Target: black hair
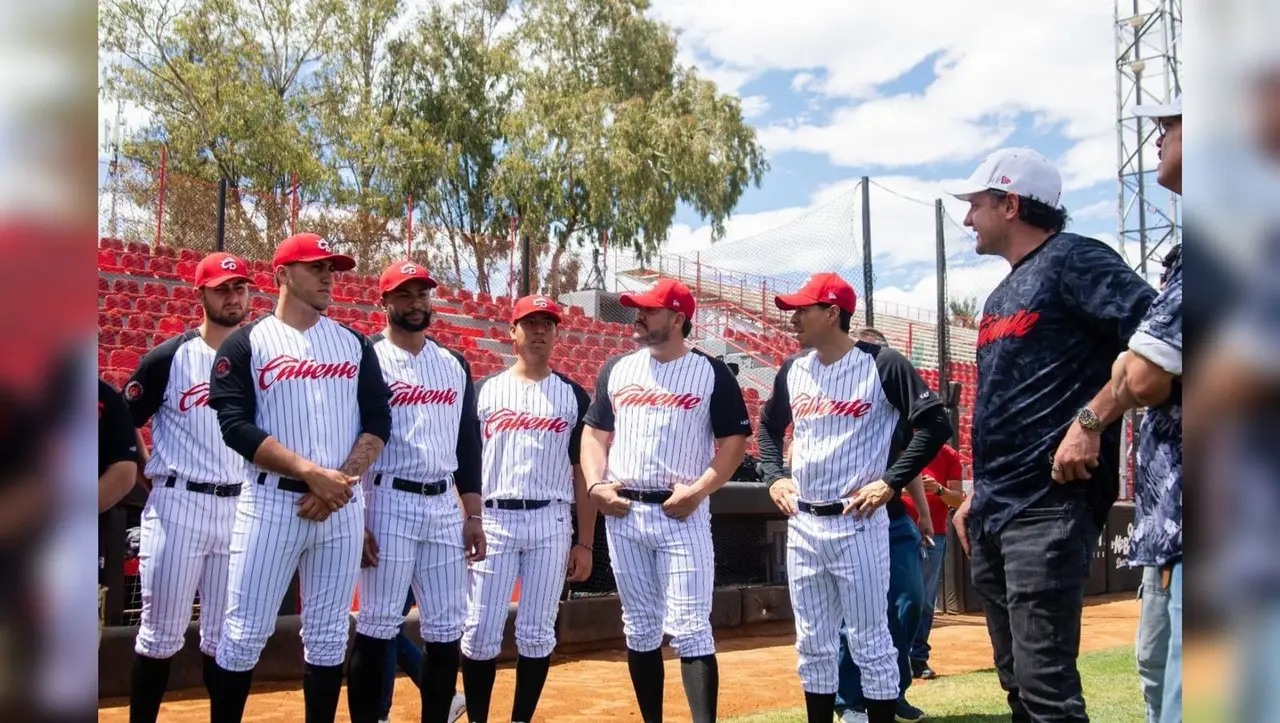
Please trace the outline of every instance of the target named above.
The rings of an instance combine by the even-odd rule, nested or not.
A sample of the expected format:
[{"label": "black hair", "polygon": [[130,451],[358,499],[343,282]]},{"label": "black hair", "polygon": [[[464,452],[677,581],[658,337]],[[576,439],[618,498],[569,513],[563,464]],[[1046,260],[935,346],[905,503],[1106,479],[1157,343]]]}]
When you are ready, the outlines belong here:
[{"label": "black hair", "polygon": [[[851,327],[852,313],[839,308],[838,326],[843,333],[849,333]],[[825,303],[820,303],[816,305],[824,310],[834,306],[833,304]]]},{"label": "black hair", "polygon": [[[1044,202],[1017,194],[1018,202],[1018,219],[1036,228],[1053,233],[1059,233],[1065,228],[1070,219],[1067,209],[1060,207],[1054,207]],[[1010,193],[989,188],[988,192],[996,201],[1003,201]]]},{"label": "black hair", "polygon": [[875,328],[869,326],[867,327],[863,327],[858,330],[856,335],[859,337],[871,337],[877,339],[879,344],[886,347],[888,344],[887,338],[882,332]]},{"label": "black hair", "polygon": [[687,316],[682,325],[681,330],[683,338],[689,338],[692,332],[692,322]]}]

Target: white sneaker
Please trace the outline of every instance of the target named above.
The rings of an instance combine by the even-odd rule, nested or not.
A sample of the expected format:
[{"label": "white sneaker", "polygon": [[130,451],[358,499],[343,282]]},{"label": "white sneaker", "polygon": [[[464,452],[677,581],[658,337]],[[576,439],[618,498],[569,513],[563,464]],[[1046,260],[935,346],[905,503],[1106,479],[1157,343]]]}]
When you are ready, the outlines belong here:
[{"label": "white sneaker", "polygon": [[463,718],[466,713],[465,697],[460,694],[455,694],[451,706],[449,716],[450,723],[456,723]]},{"label": "white sneaker", "polygon": [[862,711],[852,710],[846,710],[839,718],[839,723],[868,723],[868,717],[866,713]]}]

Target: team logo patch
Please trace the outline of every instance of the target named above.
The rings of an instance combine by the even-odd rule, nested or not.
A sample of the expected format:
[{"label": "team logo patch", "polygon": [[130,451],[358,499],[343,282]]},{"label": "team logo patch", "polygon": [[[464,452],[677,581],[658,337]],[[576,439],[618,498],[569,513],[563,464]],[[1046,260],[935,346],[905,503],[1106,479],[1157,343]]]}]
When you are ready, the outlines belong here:
[{"label": "team logo patch", "polygon": [[328,241],[324,239],[319,239],[316,243],[318,248],[324,251],[330,251],[330,246]]},{"label": "team logo patch", "polygon": [[549,307],[549,302],[547,298],[541,297],[537,297],[533,302],[534,306],[541,308],[545,308]]},{"label": "team logo patch", "polygon": [[234,271],[238,269],[238,266],[236,260],[228,257],[223,259],[220,264],[221,267],[226,270]]},{"label": "team logo patch", "polygon": [[415,275],[418,271],[417,267],[413,264],[405,264],[401,269],[402,274],[409,275]]},{"label": "team logo patch", "polygon": [[218,358],[215,362],[213,370],[214,376],[218,378],[224,378],[231,372],[231,365],[229,359],[224,356]]},{"label": "team logo patch", "polygon": [[124,395],[127,400],[132,401],[141,397],[143,392],[143,388],[140,382],[135,380],[129,382],[124,389]]}]

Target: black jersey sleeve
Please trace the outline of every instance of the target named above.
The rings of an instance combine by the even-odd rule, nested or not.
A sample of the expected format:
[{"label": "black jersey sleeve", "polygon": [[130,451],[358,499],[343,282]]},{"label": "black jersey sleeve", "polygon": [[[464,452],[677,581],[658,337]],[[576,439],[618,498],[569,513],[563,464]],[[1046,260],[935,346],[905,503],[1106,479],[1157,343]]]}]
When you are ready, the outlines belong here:
[{"label": "black jersey sleeve", "polygon": [[1091,326],[1124,345],[1137,329],[1157,293],[1153,287],[1126,264],[1114,249],[1095,239],[1078,237],[1066,257],[1061,276],[1061,291],[1069,306],[1088,321]]},{"label": "black jersey sleeve", "polygon": [[952,430],[939,397],[931,390],[915,368],[902,354],[890,348],[859,342],[860,348],[874,356],[882,387],[889,403],[899,411],[899,428],[894,436],[909,438],[908,442],[882,478],[893,489],[900,491],[924,469],[950,437]]},{"label": "black jersey sleeve", "polygon": [[584,425],[607,432],[613,432],[615,422],[614,411],[609,393],[609,378],[613,369],[622,357],[618,356],[609,360],[602,366],[598,376],[595,395],[584,419]]},{"label": "black jersey sleeve", "polygon": [[585,425],[585,419],[592,400],[584,388],[571,380],[564,379],[572,387],[578,406],[577,420],[571,433],[568,452],[571,465],[580,465],[581,440]]},{"label": "black jersey sleeve", "polygon": [[482,451],[481,428],[478,414],[477,393],[470,366],[463,355],[453,350],[448,350],[461,366],[464,386],[460,425],[456,446],[458,466],[455,476],[455,483],[459,493],[465,494],[469,493],[480,494],[482,489]]},{"label": "black jersey sleeve", "polygon": [[252,367],[251,332],[255,325],[251,324],[231,333],[223,342],[215,359],[210,378],[209,406],[216,412],[224,443],[252,463],[257,450],[270,435],[256,424],[256,395]]},{"label": "black jersey sleeve", "polygon": [[98,384],[99,400],[98,440],[99,452],[99,473],[100,477],[110,466],[120,462],[136,462],[138,458],[136,436],[129,412],[121,395],[109,384],[99,379]]},{"label": "black jersey sleeve", "polygon": [[791,425],[792,417],[787,376],[795,358],[789,358],[783,364],[775,376],[771,393],[761,409],[758,442],[761,478],[767,485],[790,475],[786,465],[783,451],[786,429]]},{"label": "black jersey sleeve", "polygon": [[390,438],[391,423],[390,401],[392,394],[383,376],[377,354],[372,340],[352,330],[358,337],[361,347],[361,358],[357,383],[358,404],[361,421],[361,432],[376,436],[385,443]]},{"label": "black jersey sleeve", "polygon": [[123,388],[123,397],[135,427],[143,427],[159,409],[163,403],[174,357],[181,346],[199,334],[194,329],[169,339],[158,345],[143,356],[138,366]]},{"label": "black jersey sleeve", "polygon": [[722,360],[706,357],[713,369],[714,383],[710,401],[710,416],[714,437],[721,438],[736,436],[749,436],[752,432],[751,423],[742,390],[734,374]]}]

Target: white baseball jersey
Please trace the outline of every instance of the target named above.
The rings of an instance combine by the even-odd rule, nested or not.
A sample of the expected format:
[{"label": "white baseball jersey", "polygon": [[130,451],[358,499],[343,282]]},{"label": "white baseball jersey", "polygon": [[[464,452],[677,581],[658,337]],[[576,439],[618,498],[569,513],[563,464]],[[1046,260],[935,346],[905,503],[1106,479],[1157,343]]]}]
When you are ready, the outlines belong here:
[{"label": "white baseball jersey", "polygon": [[148,478],[158,481],[173,475],[181,480],[209,483],[237,483],[245,481],[247,469],[244,459],[223,443],[216,413],[208,406],[210,375],[216,352],[206,344],[197,329],[191,329],[162,343],[147,353],[124,388],[123,395],[128,405],[135,426],[141,427],[150,419],[152,426],[152,451],[144,472]]},{"label": "white baseball jersey", "polygon": [[715,455],[716,438],[751,434],[751,426],[741,389],[729,366],[694,349],[670,362],[659,362],[647,348],[609,359],[600,372],[595,396],[584,423],[594,428],[615,433],[609,452],[605,480],[636,489],[667,489],[678,483],[693,483],[706,471]]},{"label": "white baseball jersey", "polygon": [[791,475],[798,487],[800,498],[809,501],[829,501],[847,497],[860,487],[882,478],[911,435],[912,422],[925,412],[942,404],[904,355],[890,348],[858,341],[839,361],[824,367],[813,349],[786,360],[775,377],[773,392],[761,410],[761,457],[767,483],[781,476],[781,436],[788,425],[795,425],[791,452]]},{"label": "white baseball jersey", "polygon": [[484,379],[478,384],[477,403],[483,446],[483,499],[513,499],[570,502],[574,500],[572,466],[578,464],[583,422],[591,400],[583,388],[559,373],[553,373],[537,383],[522,382],[509,369]]},{"label": "white baseball jersey", "polygon": [[468,365],[462,356],[428,338],[420,352],[415,355],[397,346],[380,333],[371,339],[385,381],[391,392],[391,434],[386,446],[369,469],[369,475],[378,474],[426,483],[455,476],[460,493],[480,492],[480,471],[473,462],[479,454],[479,432],[475,419],[476,399]]},{"label": "white baseball jersey", "polygon": [[[389,390],[381,375],[377,356],[367,338],[321,315],[307,330],[294,329],[273,315],[262,317],[231,334],[222,345],[213,366],[209,403],[217,413],[225,443],[250,462],[268,435],[291,451],[327,469],[341,469],[360,435],[368,433],[386,442],[390,432]],[[226,619],[216,653],[217,665],[231,671],[252,670],[274,628],[277,612],[296,569],[302,603],[302,638],[305,662],[318,666],[335,666],[345,660],[349,633],[349,619],[363,542],[364,506],[360,494],[321,522],[300,518],[297,504],[307,485],[253,465],[250,482],[242,494],[232,532]]]},{"label": "white baseball jersey", "polygon": [[189,489],[186,485],[238,485],[246,481],[247,465],[242,458],[223,443],[215,411],[208,406],[209,377],[216,353],[193,328],[160,344],[145,355],[123,390],[134,426],[141,427],[151,420],[153,449],[145,470],[153,485],[142,514],[139,553],[142,612],[135,650],[139,655],[166,660],[182,649],[197,592],[200,600],[200,650],[210,656],[216,652],[225,611],[231,533],[238,498]]},{"label": "white baseball jersey", "polygon": [[[378,358],[367,338],[323,315],[306,331],[295,330],[273,315],[263,316],[231,334],[223,343],[213,367],[209,403],[217,412],[225,442],[250,462],[261,442],[270,436],[295,453],[327,469],[340,469],[362,431],[387,439],[390,422],[387,404],[390,394],[379,367]],[[274,474],[254,466],[251,472]]]}]

